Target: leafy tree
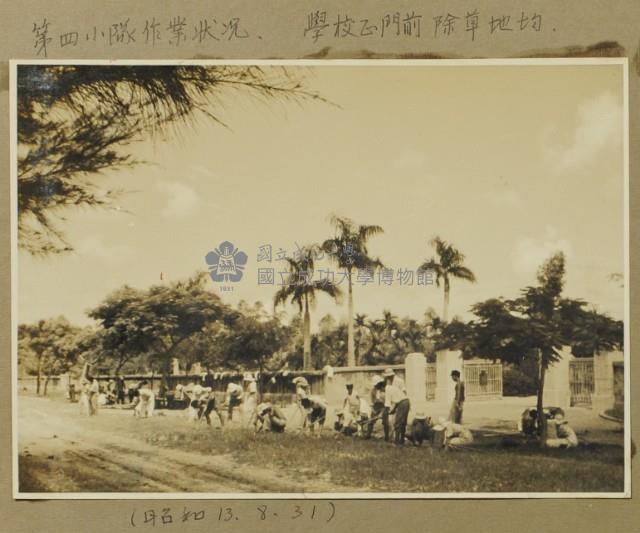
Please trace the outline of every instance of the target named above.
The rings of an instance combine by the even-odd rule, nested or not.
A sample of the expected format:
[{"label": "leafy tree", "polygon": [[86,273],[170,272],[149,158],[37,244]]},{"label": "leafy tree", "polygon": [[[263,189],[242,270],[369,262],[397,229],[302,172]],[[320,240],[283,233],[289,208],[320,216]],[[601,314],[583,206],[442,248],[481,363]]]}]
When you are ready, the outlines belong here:
[{"label": "leafy tree", "polygon": [[347,359],[348,367],[356,364],[355,353],[354,330],[353,285],[352,278],[354,269],[372,271],[383,266],[379,259],[370,257],[367,244],[370,238],[379,234],[383,233],[383,227],[376,225],[358,225],[348,218],[344,217],[332,216],[330,221],[335,230],[335,237],[325,240],[322,247],[347,275],[348,288]]},{"label": "leafy tree", "polygon": [[226,354],[223,366],[239,369],[258,369],[261,374],[266,370],[274,370],[270,368],[269,362],[274,359],[274,355],[280,352],[286,344],[288,335],[288,328],[284,327],[276,317],[261,317],[254,314],[241,314],[235,321],[232,327],[228,328],[226,334],[221,336],[221,343]]},{"label": "leafy tree", "polygon": [[561,346],[566,341],[561,320],[561,295],[565,279],[565,257],[560,251],[550,257],[540,268],[537,275],[538,285],[526,287],[519,298],[512,300],[502,300],[494,299],[475,305],[472,309],[479,319],[472,324],[473,345],[477,354],[510,362],[517,362],[527,358],[534,358],[537,363],[537,405],[539,426],[541,430],[541,445],[546,446],[546,421],[543,411],[543,399],[546,370],[561,358]]},{"label": "leafy tree", "polygon": [[444,290],[444,299],[443,306],[442,321],[447,322],[448,318],[448,311],[450,295],[450,284],[452,278],[462,279],[471,282],[476,282],[476,278],[473,272],[463,264],[465,257],[460,251],[451,244],[443,240],[439,237],[435,237],[430,243],[435,249],[437,257],[433,257],[420,265],[419,270],[424,271],[433,271],[436,276],[436,284],[439,288],[442,279]]},{"label": "leafy tree", "polygon": [[[125,287],[108,296],[104,302],[89,312],[89,316],[97,321],[104,330],[105,347],[116,352],[131,352],[139,356],[147,356],[150,367],[165,377],[171,372],[171,365],[174,357],[180,357],[179,349],[189,338],[202,331],[205,326],[219,320],[230,326],[235,323],[239,315],[223,303],[217,295],[206,288],[207,274],[200,274],[191,278],[168,285],[155,285],[144,291],[140,291]],[[166,385],[163,380],[162,391]]]},{"label": "leafy tree", "polygon": [[605,314],[599,313],[595,308],[585,309],[589,304],[581,300],[562,299],[560,303],[559,313],[562,321],[563,335],[572,348],[573,355],[580,357],[588,357],[599,354],[603,351],[622,349],[624,336],[623,321],[617,321]]},{"label": "leafy tree", "polygon": [[193,125],[198,118],[207,118],[223,125],[218,113],[238,91],[263,101],[278,100],[322,100],[318,95],[305,89],[301,80],[285,68],[220,65],[213,66],[179,65],[116,66],[82,65],[20,65],[17,72],[18,155],[18,226],[20,247],[33,254],[53,254],[73,249],[55,220],[71,207],[109,207],[121,191],[99,189],[95,178],[104,170],[126,168],[138,163],[122,148],[133,142],[155,134],[166,136],[181,123]]},{"label": "leafy tree", "polygon": [[47,395],[47,387],[51,376],[66,372],[77,362],[77,354],[76,345],[80,328],[71,325],[65,317],[61,316],[53,319],[41,320],[31,324],[20,324],[18,328],[18,360],[20,365],[26,368],[27,372],[34,373],[37,379],[36,392],[40,395],[40,381],[44,373],[45,379],[43,395]]},{"label": "leafy tree", "polygon": [[307,369],[312,368],[311,352],[310,309],[315,303],[316,293],[324,293],[336,300],[340,298],[341,292],[337,286],[328,279],[313,280],[315,258],[319,251],[317,246],[313,245],[301,248],[297,258],[287,258],[289,269],[288,277],[282,288],[278,290],[274,297],[274,308],[291,300],[291,302],[298,305],[300,312],[303,316],[303,368]]}]

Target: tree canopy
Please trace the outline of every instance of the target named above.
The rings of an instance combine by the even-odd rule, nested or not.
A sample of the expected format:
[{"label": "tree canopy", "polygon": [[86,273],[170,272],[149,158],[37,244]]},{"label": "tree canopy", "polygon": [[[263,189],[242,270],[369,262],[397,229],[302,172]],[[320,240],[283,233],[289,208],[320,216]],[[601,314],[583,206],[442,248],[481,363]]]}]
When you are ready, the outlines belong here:
[{"label": "tree canopy", "polygon": [[167,135],[181,124],[194,124],[198,118],[207,118],[223,125],[219,112],[236,93],[248,94],[263,102],[274,100],[314,100],[322,97],[304,88],[302,79],[283,67],[217,65],[213,66],[183,65],[20,65],[17,70],[18,160],[18,218],[19,246],[30,253],[43,255],[71,250],[72,246],[59,226],[69,207],[109,207],[122,191],[100,188],[96,176],[107,169],[121,169],[140,163],[126,151],[126,145],[156,133]]}]

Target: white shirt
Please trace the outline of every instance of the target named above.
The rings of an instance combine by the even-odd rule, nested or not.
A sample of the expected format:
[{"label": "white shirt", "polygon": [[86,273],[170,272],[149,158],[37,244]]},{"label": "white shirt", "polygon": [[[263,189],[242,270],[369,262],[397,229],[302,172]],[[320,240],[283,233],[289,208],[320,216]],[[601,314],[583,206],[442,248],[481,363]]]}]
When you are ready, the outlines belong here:
[{"label": "white shirt", "polygon": [[400,376],[396,375],[394,376],[392,384],[402,391],[406,393],[406,388],[404,380],[400,377]]},{"label": "white shirt", "polygon": [[257,386],[255,381],[250,381],[252,382],[249,382],[247,391],[250,395],[251,394],[257,393]]},{"label": "white shirt", "polygon": [[394,384],[386,385],[385,392],[385,407],[392,408],[398,403],[403,400],[408,398],[405,392]]},{"label": "white shirt", "polygon": [[243,391],[242,387],[238,384],[232,382],[228,384],[227,390],[227,394],[236,397],[238,397],[242,395]]}]

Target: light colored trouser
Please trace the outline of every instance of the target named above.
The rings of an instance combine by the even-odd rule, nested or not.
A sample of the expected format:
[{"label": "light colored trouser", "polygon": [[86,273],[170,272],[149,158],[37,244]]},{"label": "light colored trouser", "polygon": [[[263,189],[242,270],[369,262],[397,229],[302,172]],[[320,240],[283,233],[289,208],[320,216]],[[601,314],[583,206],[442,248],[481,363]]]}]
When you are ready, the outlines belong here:
[{"label": "light colored trouser", "polygon": [[554,448],[567,447],[572,447],[577,446],[577,443],[573,442],[572,439],[566,438],[557,438],[553,439],[547,439],[546,443],[547,447]]},{"label": "light colored trouser", "polygon": [[257,401],[256,394],[250,394],[246,399],[243,405],[243,414],[245,422],[249,425],[252,424],[255,416],[255,412],[257,405]]},{"label": "light colored trouser", "polygon": [[135,413],[138,417],[142,417],[144,418],[153,416],[155,405],[155,396],[152,395],[148,400],[140,400],[135,408]]}]

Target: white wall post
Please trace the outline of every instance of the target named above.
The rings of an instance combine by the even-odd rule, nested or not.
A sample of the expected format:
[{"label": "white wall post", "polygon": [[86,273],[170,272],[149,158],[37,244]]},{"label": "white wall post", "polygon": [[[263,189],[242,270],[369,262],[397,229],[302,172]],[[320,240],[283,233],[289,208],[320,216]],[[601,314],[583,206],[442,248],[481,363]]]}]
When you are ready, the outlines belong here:
[{"label": "white wall post", "polygon": [[409,417],[409,421],[419,412],[426,414],[426,357],[421,353],[416,352],[406,356],[405,361],[405,383],[407,394],[409,398],[411,406]]},{"label": "white wall post", "polygon": [[543,397],[545,407],[551,406],[566,409],[570,406],[571,401],[570,378],[570,362],[573,358],[570,347],[563,346],[561,352],[561,359],[548,368],[545,375],[545,381]]}]

